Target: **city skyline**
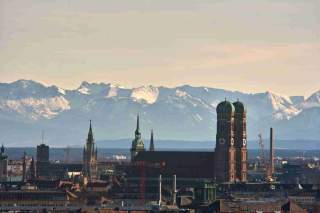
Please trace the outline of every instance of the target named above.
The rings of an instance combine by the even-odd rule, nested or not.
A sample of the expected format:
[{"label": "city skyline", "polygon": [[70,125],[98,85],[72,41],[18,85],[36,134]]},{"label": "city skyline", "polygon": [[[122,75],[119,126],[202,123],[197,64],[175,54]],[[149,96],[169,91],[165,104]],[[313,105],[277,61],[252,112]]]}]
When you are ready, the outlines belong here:
[{"label": "city skyline", "polygon": [[320,5],[319,1],[262,1],[258,3],[254,1],[183,1],[176,0],[150,3],[149,1],[138,1],[133,4],[128,1],[124,4],[114,1],[103,2],[97,1],[93,4],[83,1],[23,1],[1,1],[0,71],[3,83],[23,79],[30,79],[50,85],[56,85],[68,89],[73,89],[79,86],[82,81],[95,82],[104,82],[122,85],[126,87],[135,87],[143,85],[168,86],[173,87],[185,84],[196,86],[203,86],[248,92],[256,92],[273,91],[279,94],[308,96],[319,89],[320,47],[319,13]]},{"label": "city skyline", "polygon": [[226,212],[270,212],[297,213],[320,212],[320,50],[320,0],[149,0],[0,0],[0,143],[0,212],[138,212],[142,213],[191,212],[205,213]]}]

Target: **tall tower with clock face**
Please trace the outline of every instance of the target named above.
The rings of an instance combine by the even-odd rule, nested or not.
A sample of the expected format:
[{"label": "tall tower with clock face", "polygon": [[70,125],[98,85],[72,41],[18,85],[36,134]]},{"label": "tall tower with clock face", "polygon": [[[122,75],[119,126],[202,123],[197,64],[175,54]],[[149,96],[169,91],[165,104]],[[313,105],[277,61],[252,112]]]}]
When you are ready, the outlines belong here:
[{"label": "tall tower with clock face", "polygon": [[236,159],[236,180],[242,182],[247,182],[247,141],[246,120],[246,110],[242,102],[236,101],[238,102],[233,103],[234,107],[235,107],[234,124],[235,139]]},{"label": "tall tower with clock face", "polygon": [[235,151],[234,128],[234,119],[235,109],[232,103],[231,103],[226,100],[220,103],[216,108],[217,112],[217,133],[216,137],[215,160],[215,176],[217,182],[234,182],[236,177],[235,164]]}]

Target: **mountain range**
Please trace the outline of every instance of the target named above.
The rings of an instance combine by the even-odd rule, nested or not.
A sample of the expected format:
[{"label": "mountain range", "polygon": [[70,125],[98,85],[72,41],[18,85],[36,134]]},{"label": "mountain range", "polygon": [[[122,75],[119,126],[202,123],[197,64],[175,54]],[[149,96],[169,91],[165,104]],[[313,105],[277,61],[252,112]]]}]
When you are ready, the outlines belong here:
[{"label": "mountain range", "polygon": [[204,141],[215,141],[216,127],[216,107],[218,103],[226,99],[232,101],[241,100],[247,108],[248,128],[247,126],[249,140],[256,140],[258,133],[262,133],[264,138],[268,138],[268,132],[271,125],[275,130],[276,138],[283,140],[320,140],[320,91],[316,92],[309,97],[297,96],[290,97],[267,91],[263,93],[248,93],[205,87],[195,87],[187,85],[171,88],[166,87],[144,86],[133,88],[127,88],[111,84],[82,82],[77,89],[69,90],[53,86],[47,86],[31,80],[20,80],[10,83],[0,83],[0,142],[12,146],[32,146],[41,143],[41,132],[45,130],[45,137],[46,143],[56,146],[79,146],[84,144],[88,130],[89,120],[92,120],[94,132],[96,140],[114,140],[126,138],[133,138],[137,114],[140,114],[140,125],[143,138],[148,139],[150,135],[150,129],[154,129],[155,139],[163,140]]}]

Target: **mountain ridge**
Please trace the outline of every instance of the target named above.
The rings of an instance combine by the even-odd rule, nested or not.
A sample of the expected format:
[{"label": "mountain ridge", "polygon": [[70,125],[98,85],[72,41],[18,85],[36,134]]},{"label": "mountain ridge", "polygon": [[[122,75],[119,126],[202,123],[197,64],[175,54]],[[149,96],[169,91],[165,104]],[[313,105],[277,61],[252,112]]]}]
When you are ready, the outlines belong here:
[{"label": "mountain ridge", "polygon": [[149,135],[149,129],[154,128],[160,139],[181,140],[215,140],[215,131],[216,119],[215,108],[219,102],[226,98],[232,101],[241,100],[248,108],[248,132],[249,140],[255,139],[259,132],[268,136],[268,128],[272,125],[275,129],[278,137],[285,140],[300,139],[320,140],[320,90],[307,97],[299,96],[287,96],[268,91],[261,93],[247,93],[216,88],[183,85],[171,88],[162,86],[157,87],[151,85],[129,88],[109,83],[90,83],[84,80],[77,89],[65,89],[54,85],[47,86],[32,80],[19,80],[11,83],[0,83],[0,131],[7,133],[0,138],[4,143],[15,144],[37,144],[41,130],[46,130],[48,140],[53,144],[77,144],[84,141],[86,136],[88,122],[91,118],[94,122],[95,134],[99,140],[126,138],[133,137],[136,113],[140,113],[144,130],[143,134]]}]

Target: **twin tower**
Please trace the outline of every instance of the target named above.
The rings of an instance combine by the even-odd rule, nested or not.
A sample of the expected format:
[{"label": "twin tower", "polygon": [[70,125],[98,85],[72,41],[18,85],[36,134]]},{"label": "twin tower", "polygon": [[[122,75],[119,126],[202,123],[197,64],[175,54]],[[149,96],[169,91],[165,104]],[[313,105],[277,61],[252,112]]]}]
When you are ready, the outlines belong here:
[{"label": "twin tower", "polygon": [[215,161],[215,177],[218,182],[247,182],[247,145],[246,122],[246,110],[242,102],[236,101],[238,102],[233,103],[226,100],[217,105],[216,109],[217,113],[217,133],[216,138]]}]

